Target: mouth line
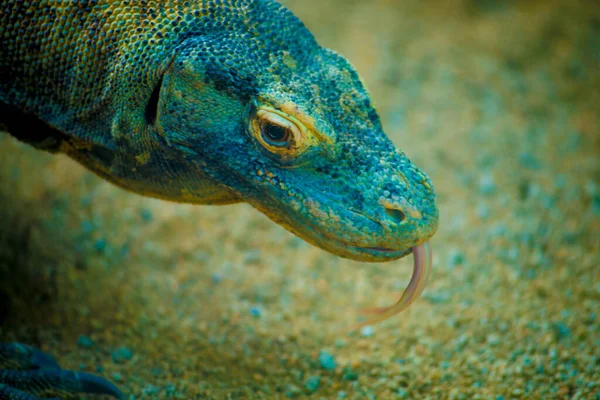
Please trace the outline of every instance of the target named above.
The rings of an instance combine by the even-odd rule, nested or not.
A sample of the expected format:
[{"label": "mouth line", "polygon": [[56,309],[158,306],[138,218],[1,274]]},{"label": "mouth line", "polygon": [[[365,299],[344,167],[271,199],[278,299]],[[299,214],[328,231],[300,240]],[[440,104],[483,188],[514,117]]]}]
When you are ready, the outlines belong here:
[{"label": "mouth line", "polygon": [[339,245],[348,250],[353,252],[357,252],[369,254],[377,256],[384,256],[387,258],[395,259],[400,258],[412,253],[412,248],[400,249],[393,249],[384,247],[372,246],[362,246],[348,242],[345,242],[338,239],[327,234],[321,235],[326,239]]},{"label": "mouth line", "polygon": [[345,244],[346,247],[365,253],[378,256],[384,256],[390,260],[399,258],[403,257],[412,253],[412,248],[402,249],[393,249],[377,247],[366,247],[358,246],[350,244]]},{"label": "mouth line", "polygon": [[363,247],[364,249],[374,251],[386,253],[391,253],[399,251],[394,249],[381,247]]}]

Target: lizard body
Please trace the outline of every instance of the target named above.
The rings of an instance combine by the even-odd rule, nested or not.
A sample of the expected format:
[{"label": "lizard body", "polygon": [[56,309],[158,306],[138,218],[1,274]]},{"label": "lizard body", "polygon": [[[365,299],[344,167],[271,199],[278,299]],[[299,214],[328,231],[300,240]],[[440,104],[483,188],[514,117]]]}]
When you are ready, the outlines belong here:
[{"label": "lizard body", "polygon": [[291,12],[273,0],[42,0],[38,1],[6,0],[0,7],[0,126],[19,139],[46,151],[65,153],[105,179],[134,192],[173,201],[201,204],[228,204],[246,201],[276,222],[311,243],[340,256],[362,261],[387,261],[403,257],[427,241],[437,230],[438,214],[432,182],[388,139],[360,76],[345,58],[319,45],[309,31]]}]

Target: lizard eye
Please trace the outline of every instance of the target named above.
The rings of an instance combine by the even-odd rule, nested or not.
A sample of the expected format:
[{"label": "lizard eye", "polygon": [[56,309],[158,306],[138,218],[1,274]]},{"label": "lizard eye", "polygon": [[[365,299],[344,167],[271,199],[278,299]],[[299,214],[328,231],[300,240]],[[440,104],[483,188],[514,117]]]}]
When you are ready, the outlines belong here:
[{"label": "lizard eye", "polygon": [[287,166],[299,165],[307,161],[316,151],[327,151],[332,142],[329,136],[320,133],[314,126],[311,118],[305,116],[291,103],[284,105],[281,110],[266,104],[259,105],[254,101],[249,104],[246,115],[247,127],[246,132],[254,139],[254,143],[261,146],[266,155]]},{"label": "lizard eye", "polygon": [[279,112],[263,109],[257,111],[256,116],[252,124],[252,132],[257,141],[270,152],[282,156],[292,156],[298,152],[303,146],[303,132],[297,124],[283,115]]},{"label": "lizard eye", "polygon": [[292,138],[292,134],[290,130],[286,127],[281,126],[273,124],[270,122],[265,122],[261,127],[261,134],[264,140],[275,146],[279,146],[287,144]]}]

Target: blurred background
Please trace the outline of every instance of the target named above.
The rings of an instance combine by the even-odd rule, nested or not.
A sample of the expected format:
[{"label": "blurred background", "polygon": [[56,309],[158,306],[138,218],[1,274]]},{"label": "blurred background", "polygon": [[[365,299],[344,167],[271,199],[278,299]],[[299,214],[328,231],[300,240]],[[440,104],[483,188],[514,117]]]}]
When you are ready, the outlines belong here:
[{"label": "blurred background", "polygon": [[24,341],[54,354],[65,368],[100,373],[139,399],[201,398],[222,399],[322,398],[327,399],[600,399],[600,3],[595,1],[521,0],[403,0],[288,0],[283,2],[305,22],[321,44],[346,55],[363,75],[391,140],[431,177],[438,192],[441,217],[439,232],[433,239],[434,269],[425,295],[406,312],[379,325],[349,332],[360,307],[392,304],[411,278],[411,258],[383,264],[366,264],[339,259],[301,241],[247,205],[196,207],[143,198],[106,183],[64,156],[52,156],[21,144],[0,133],[0,341]]}]

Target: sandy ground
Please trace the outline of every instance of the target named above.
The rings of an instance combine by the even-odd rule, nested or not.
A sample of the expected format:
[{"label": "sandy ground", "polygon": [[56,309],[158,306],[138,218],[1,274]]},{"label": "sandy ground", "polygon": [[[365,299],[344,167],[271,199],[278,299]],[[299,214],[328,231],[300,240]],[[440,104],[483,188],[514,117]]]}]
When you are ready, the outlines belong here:
[{"label": "sandy ground", "polygon": [[365,78],[391,139],[434,179],[442,217],[439,231],[433,240],[434,271],[424,296],[405,313],[373,327],[348,333],[344,328],[357,321],[358,307],[391,304],[410,279],[412,262],[409,258],[386,264],[364,264],[340,259],[302,242],[248,206],[196,207],[143,198],[111,186],[63,156],[52,156],[32,149],[0,134],[0,341],[23,341],[53,353],[64,367],[98,373],[118,383],[133,399],[267,399],[290,398],[338,399],[600,399],[600,43],[600,4],[594,1],[394,0],[289,0],[284,3],[297,13],[322,43],[349,57]]}]

